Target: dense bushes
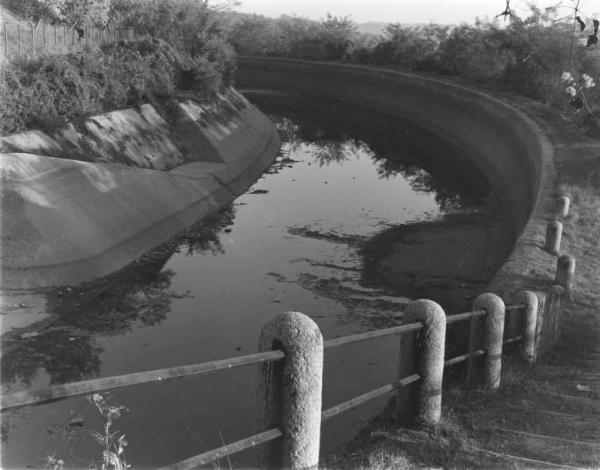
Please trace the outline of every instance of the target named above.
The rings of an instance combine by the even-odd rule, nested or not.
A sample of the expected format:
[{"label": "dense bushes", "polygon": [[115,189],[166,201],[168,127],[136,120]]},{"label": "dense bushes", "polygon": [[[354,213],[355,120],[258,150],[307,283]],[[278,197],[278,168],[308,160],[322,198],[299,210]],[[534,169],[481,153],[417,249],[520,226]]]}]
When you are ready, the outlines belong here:
[{"label": "dense bushes", "polygon": [[295,16],[283,16],[278,19],[274,19],[259,15],[244,15],[238,18],[231,19],[227,28],[227,39],[238,53],[246,55],[263,55],[315,60],[340,60],[344,58],[352,47],[359,36],[356,32],[356,25],[348,18],[328,15],[325,20],[318,22]]},{"label": "dense bushes", "polygon": [[[461,25],[453,28],[437,25],[406,27],[399,25],[387,26],[386,34],[377,45],[370,50],[359,50],[350,56],[348,60],[396,66],[405,70],[438,72],[444,74],[461,76],[473,81],[492,82],[509,85],[518,92],[538,99],[552,101],[556,98],[556,86],[559,82],[561,72],[569,67],[570,43],[570,31],[562,25],[544,26],[542,19],[534,16],[524,21],[515,17],[507,27],[501,27],[495,23],[481,22],[474,25]],[[575,54],[575,65],[581,64],[581,54]]]},{"label": "dense bushes", "polygon": [[114,17],[123,26],[133,28],[137,37],[146,37],[165,41],[171,45],[185,61],[182,68],[188,71],[186,82],[193,81],[207,97],[214,91],[232,83],[235,75],[236,63],[234,50],[226,41],[217,20],[216,12],[210,9],[206,0],[112,0],[112,9]]},{"label": "dense bushes", "polygon": [[25,60],[6,64],[1,70],[0,105],[0,124],[2,133],[8,133],[28,128],[55,126],[91,114],[150,102],[160,106],[168,106],[178,89],[194,90],[202,96],[207,97],[230,84],[231,72],[223,69],[219,56],[209,47],[205,54],[194,57],[183,54],[162,40],[149,39],[129,43],[121,42],[91,52],[70,55],[41,57],[34,60]]},{"label": "dense bushes", "polygon": [[207,0],[112,0],[113,14],[122,26],[133,28],[137,37],[146,36],[163,40],[169,43],[184,55],[188,55],[194,59],[205,60],[215,64],[217,72],[223,75],[223,80],[230,81],[235,73],[235,56],[232,48],[224,38],[215,11],[210,8]]},{"label": "dense bushes", "polygon": [[[470,81],[491,84],[510,89],[522,95],[544,102],[574,116],[576,121],[589,131],[597,132],[600,128],[600,87],[579,88],[574,101],[566,92],[567,85],[561,78],[562,72],[569,71],[576,77],[586,74],[600,81],[600,51],[584,47],[578,43],[588,33],[582,33],[580,38],[574,37],[572,26],[566,22],[554,21],[549,15],[533,8],[532,15],[524,20],[514,17],[507,26],[501,26],[496,23],[480,22],[474,25],[462,25],[452,28],[445,26],[431,25],[415,27],[389,26],[386,31],[386,37],[369,51],[362,50],[348,58],[353,61],[390,65],[406,70],[434,72],[466,78]],[[584,107],[578,100],[583,94],[587,97]],[[583,84],[578,77],[578,85]]]},{"label": "dense bushes", "polygon": [[579,113],[577,117],[580,125],[590,133],[600,138],[600,49],[593,53],[586,55],[583,60],[581,69],[588,75],[595,79],[595,87],[587,90],[586,96],[587,106],[590,108],[585,110],[588,112]]},{"label": "dense bushes", "polygon": [[232,84],[235,72],[235,55],[230,45],[226,43],[206,2],[191,0],[111,0],[111,21],[133,28],[140,40],[113,44],[76,54],[23,59],[6,64],[0,71],[0,132],[9,133],[28,128],[55,126],[87,115],[151,102],[167,111],[173,108],[173,100],[178,90],[193,90],[200,99],[209,100],[213,94]]}]

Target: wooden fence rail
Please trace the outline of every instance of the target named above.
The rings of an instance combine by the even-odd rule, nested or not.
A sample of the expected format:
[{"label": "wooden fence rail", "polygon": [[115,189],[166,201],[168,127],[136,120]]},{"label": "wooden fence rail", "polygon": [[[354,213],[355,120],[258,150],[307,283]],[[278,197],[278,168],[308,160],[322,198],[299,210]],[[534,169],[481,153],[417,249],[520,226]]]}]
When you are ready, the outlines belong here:
[{"label": "wooden fence rail", "polygon": [[254,364],[280,360],[286,356],[280,351],[269,351],[271,352],[260,353],[191,365],[154,370],[90,380],[55,386],[35,391],[25,391],[3,396],[0,406],[1,411],[27,405],[37,405],[66,398],[131,386],[186,377]]}]

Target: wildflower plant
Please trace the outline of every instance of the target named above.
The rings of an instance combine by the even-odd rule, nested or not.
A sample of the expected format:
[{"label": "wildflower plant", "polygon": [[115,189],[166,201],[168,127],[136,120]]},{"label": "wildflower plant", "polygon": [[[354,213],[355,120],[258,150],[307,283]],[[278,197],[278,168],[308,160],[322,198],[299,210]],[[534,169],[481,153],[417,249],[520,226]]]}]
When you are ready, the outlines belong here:
[{"label": "wildflower plant", "polygon": [[[95,393],[85,398],[96,408],[102,418],[103,427],[101,432],[86,425],[83,417],[79,415],[71,418],[63,425],[53,427],[49,432],[52,436],[60,439],[63,443],[68,445],[71,459],[82,460],[75,456],[75,447],[80,444],[83,436],[89,434],[102,448],[101,458],[92,461],[87,465],[88,470],[126,470],[132,466],[125,461],[125,449],[128,445],[125,435],[114,429],[114,424],[117,419],[121,418],[124,413],[129,411],[125,406],[110,404],[104,395],[99,393]],[[56,452],[45,459],[45,467],[54,470],[62,470],[68,467],[63,458],[59,458]]]},{"label": "wildflower plant", "polygon": [[[578,42],[587,48],[598,45],[598,31],[600,23],[597,19],[592,19],[583,14],[580,8],[581,0],[572,0],[573,20],[569,58],[569,70],[563,72],[561,76],[561,82],[565,85],[566,101],[574,110],[578,114],[583,108],[591,119],[600,127],[600,122],[596,116],[593,108],[590,104],[588,96],[588,92],[595,87],[594,77],[586,73],[582,72],[580,76],[575,72],[574,62],[576,38],[578,34],[584,34],[584,37]],[[591,30],[591,34],[587,33]]]},{"label": "wildflower plant", "polygon": [[574,107],[576,112],[578,112],[585,107],[589,110],[591,110],[586,98],[586,90],[595,87],[594,78],[584,73],[579,80],[576,79],[573,73],[566,71],[561,74],[561,79],[566,85],[565,92],[570,98],[569,104]]},{"label": "wildflower plant", "polygon": [[46,457],[46,468],[48,468],[52,470],[63,470],[64,468],[64,460],[56,458],[55,456],[50,456]]},{"label": "wildflower plant", "polygon": [[126,462],[124,456],[125,448],[128,444],[125,439],[125,435],[111,429],[113,422],[120,418],[123,412],[128,412],[127,408],[121,405],[109,405],[103,395],[99,393],[94,393],[88,398],[97,408],[104,420],[104,429],[102,434],[94,430],[90,430],[90,433],[103,448],[102,461],[99,467],[95,461],[89,466],[89,470],[124,470],[130,467]]}]

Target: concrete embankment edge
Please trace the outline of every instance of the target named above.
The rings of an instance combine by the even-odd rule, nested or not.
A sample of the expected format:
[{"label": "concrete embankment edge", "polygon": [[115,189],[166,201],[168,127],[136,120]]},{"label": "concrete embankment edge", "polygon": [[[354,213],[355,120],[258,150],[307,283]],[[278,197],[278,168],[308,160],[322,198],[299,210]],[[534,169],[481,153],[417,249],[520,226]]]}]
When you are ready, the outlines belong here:
[{"label": "concrete embankment edge", "polygon": [[496,275],[488,289],[504,297],[509,297],[516,291],[526,286],[520,286],[516,279],[528,269],[528,260],[539,256],[537,248],[540,242],[546,219],[550,216],[554,186],[553,147],[534,121],[507,102],[480,91],[434,78],[371,67],[279,59],[244,57],[239,59],[238,87],[289,92],[340,100],[414,122],[428,128],[459,148],[479,166],[504,201],[512,216],[515,243],[512,254]]},{"label": "concrete embankment edge", "polygon": [[192,130],[203,133],[223,161],[194,161],[167,171],[134,168],[115,164],[97,164],[22,153],[2,154],[0,164],[2,183],[2,223],[0,227],[2,264],[2,288],[17,289],[68,285],[89,281],[121,269],[147,251],[166,241],[195,222],[221,209],[255,182],[275,158],[281,143],[276,130],[266,116],[249,104],[234,116],[207,126],[196,125]]}]

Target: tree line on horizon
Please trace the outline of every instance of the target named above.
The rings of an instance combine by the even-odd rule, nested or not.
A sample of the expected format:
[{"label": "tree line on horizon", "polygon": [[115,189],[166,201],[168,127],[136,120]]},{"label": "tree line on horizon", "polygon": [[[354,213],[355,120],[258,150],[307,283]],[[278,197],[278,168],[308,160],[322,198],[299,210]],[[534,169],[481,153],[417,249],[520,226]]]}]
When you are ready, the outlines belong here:
[{"label": "tree line on horizon", "polygon": [[[575,9],[575,15],[563,16],[559,6],[541,9],[531,4],[528,14],[521,18],[513,12],[503,13],[504,19],[478,20],[473,24],[446,25],[433,23],[420,25],[388,24],[380,35],[360,32],[357,24],[349,17],[337,17],[329,14],[320,21],[289,15],[273,18],[255,14],[224,12],[222,22],[226,37],[238,54],[325,61],[336,61],[392,67],[403,71],[432,73],[463,78],[475,83],[486,84],[507,88],[525,96],[563,109],[566,97],[563,72],[568,71],[577,78],[577,96],[566,101],[571,104],[569,111],[583,127],[592,132],[600,130],[600,87],[594,87],[593,77],[600,81],[600,52],[596,46],[598,32],[597,21],[585,18]],[[587,97],[584,104],[578,96],[585,91]]]}]

